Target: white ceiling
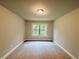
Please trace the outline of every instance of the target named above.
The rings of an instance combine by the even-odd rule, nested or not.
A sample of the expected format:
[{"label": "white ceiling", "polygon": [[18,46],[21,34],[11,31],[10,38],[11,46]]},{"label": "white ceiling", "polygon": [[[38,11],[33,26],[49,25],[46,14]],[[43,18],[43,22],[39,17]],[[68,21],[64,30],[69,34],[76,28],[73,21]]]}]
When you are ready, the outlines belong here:
[{"label": "white ceiling", "polygon": [[[79,0],[0,0],[0,4],[1,4],[7,8],[14,12],[18,15],[22,17],[23,19],[28,20],[55,20],[60,17],[69,12],[77,8],[79,8]],[[41,15],[41,16],[36,13],[37,8],[38,9],[44,9],[45,15]]]}]

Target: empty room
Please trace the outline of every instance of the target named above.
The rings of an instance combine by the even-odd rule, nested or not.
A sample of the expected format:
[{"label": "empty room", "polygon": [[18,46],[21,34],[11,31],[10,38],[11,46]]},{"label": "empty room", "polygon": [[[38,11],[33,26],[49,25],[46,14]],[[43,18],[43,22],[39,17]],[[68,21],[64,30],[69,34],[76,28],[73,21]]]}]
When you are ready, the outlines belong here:
[{"label": "empty room", "polygon": [[79,59],[79,0],[0,0],[0,59]]}]

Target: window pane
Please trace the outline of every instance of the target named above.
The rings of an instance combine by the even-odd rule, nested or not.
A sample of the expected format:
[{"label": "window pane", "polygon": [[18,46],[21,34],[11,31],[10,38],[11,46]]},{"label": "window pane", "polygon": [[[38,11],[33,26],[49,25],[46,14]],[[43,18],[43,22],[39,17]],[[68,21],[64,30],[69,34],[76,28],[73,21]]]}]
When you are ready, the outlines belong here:
[{"label": "window pane", "polygon": [[47,24],[41,24],[40,27],[40,36],[47,36]]},{"label": "window pane", "polygon": [[39,24],[33,24],[33,29],[39,29]]},{"label": "window pane", "polygon": [[31,35],[35,36],[39,36],[39,24],[36,24],[36,23],[32,25],[33,29],[33,34]]},{"label": "window pane", "polygon": [[34,31],[39,31],[39,29],[34,29]]}]

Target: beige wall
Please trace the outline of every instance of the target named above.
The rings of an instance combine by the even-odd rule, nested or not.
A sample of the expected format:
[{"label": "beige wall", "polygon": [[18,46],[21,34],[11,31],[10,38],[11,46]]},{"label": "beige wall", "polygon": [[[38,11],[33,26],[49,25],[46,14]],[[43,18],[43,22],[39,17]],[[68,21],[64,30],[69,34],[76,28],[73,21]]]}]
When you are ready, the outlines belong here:
[{"label": "beige wall", "polygon": [[74,56],[78,58],[76,59],[79,59],[79,8],[63,16],[55,21],[54,26],[54,41],[61,45],[63,47]]},{"label": "beige wall", "polygon": [[21,42],[23,41],[24,35],[24,21],[18,16],[13,13],[2,6],[0,4],[0,58],[3,56],[17,45]]},{"label": "beige wall", "polygon": [[[53,21],[26,21],[26,31],[25,36],[25,40],[49,40],[53,39],[52,36],[53,36],[52,31],[53,33]],[[47,35],[49,36],[41,38],[37,38],[32,36],[32,24],[35,23],[47,23],[48,28],[47,29]]]}]

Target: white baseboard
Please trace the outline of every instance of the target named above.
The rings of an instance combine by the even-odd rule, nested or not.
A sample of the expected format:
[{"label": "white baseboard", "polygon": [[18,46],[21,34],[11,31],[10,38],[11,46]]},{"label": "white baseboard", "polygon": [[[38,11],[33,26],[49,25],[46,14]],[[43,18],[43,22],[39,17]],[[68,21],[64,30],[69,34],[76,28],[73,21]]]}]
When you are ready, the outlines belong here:
[{"label": "white baseboard", "polygon": [[8,56],[17,48],[23,43],[23,41],[21,42],[10,51],[7,53],[2,57],[0,58],[3,59],[4,59]]},{"label": "white baseboard", "polygon": [[54,43],[58,46],[65,52],[73,59],[78,59],[70,53],[59,44],[56,42]]}]

